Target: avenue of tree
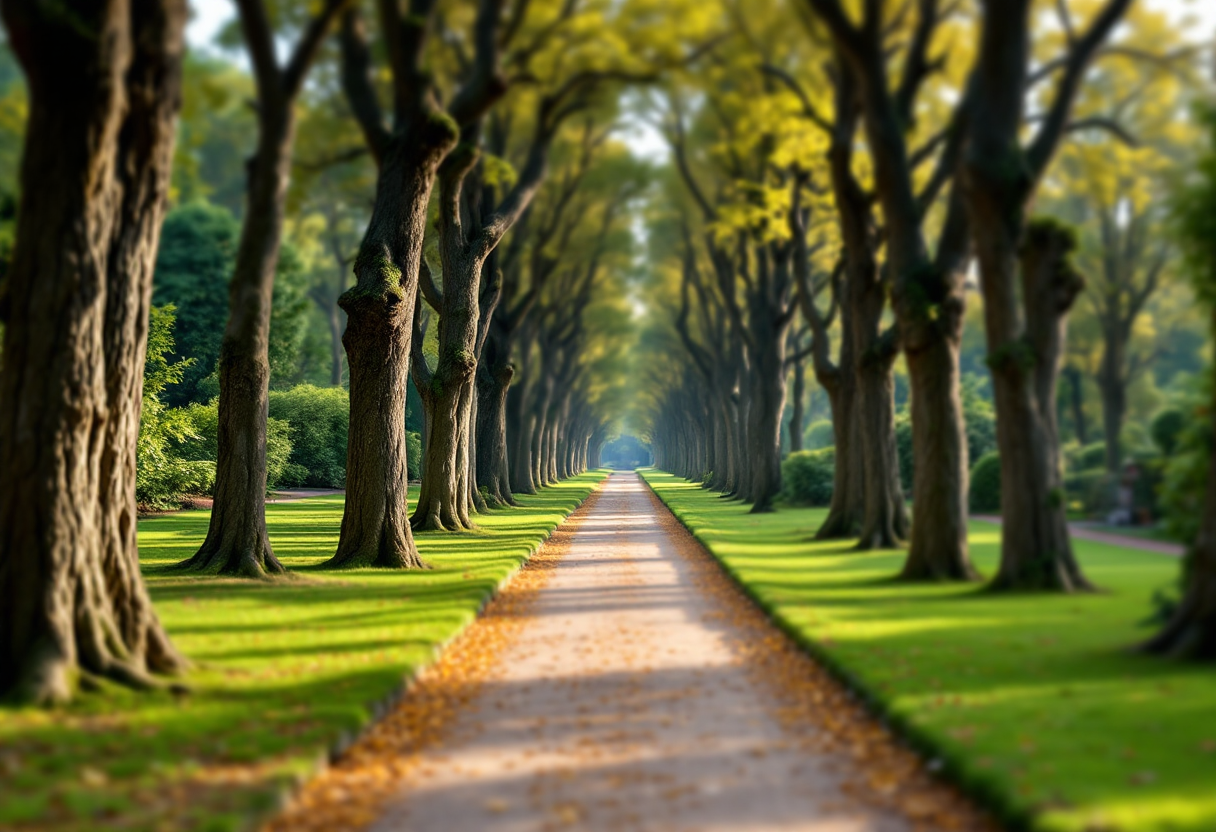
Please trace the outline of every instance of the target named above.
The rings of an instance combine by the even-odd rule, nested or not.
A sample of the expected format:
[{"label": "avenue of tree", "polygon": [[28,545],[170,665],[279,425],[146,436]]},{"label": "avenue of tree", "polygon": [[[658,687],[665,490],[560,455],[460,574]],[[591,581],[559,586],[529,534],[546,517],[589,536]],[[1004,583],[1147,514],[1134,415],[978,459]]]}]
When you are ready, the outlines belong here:
[{"label": "avenue of tree", "polygon": [[[1085,384],[1098,387],[1106,468],[1119,471],[1131,398],[1156,359],[1142,332],[1149,317],[1192,314],[1171,283],[1177,259],[1203,274],[1205,227],[1197,220],[1167,244],[1156,190],[1167,168],[1194,160],[1202,129],[1187,112],[1195,53],[1161,17],[1126,0],[1085,3],[769,0],[753,4],[592,0],[325,0],[313,4],[235,0],[236,21],[222,38],[247,61],[249,159],[221,174],[205,171],[226,121],[189,111],[198,83],[214,98],[234,72],[185,55],[185,0],[110,0],[62,5],[4,0],[0,8],[28,99],[13,233],[0,292],[4,332],[0,403],[0,698],[60,703],[96,677],[144,688],[188,667],[161,627],[142,584],[135,537],[137,456],[153,287],[189,285],[203,269],[176,248],[156,256],[163,229],[217,230],[235,212],[231,264],[209,330],[192,317],[180,337],[207,347],[212,364],[173,395],[217,394],[214,506],[206,539],[178,570],[258,579],[284,571],[265,529],[271,410],[285,317],[313,312],[326,336],[313,375],[349,393],[344,516],[329,568],[424,568],[413,535],[475,529],[479,512],[511,509],[516,496],[596,466],[626,420],[649,440],[656,464],[768,513],[783,496],[782,450],[802,448],[809,387],[823,392],[835,452],[830,509],[817,537],[855,539],[860,550],[907,546],[904,580],[977,581],[967,546],[971,429],[966,414],[973,352],[982,356],[994,406],[1004,535],[993,590],[1093,590],[1071,549],[1063,489],[1063,424],[1086,445]],[[1216,657],[1216,455],[1178,609],[1147,650],[1172,655]],[[632,156],[619,135],[622,124],[647,123],[664,163]],[[422,451],[419,499],[409,505],[409,418],[419,418]],[[285,281],[306,249],[313,281],[290,313]],[[901,397],[910,420],[910,455],[900,458]],[[1216,203],[1197,179],[1181,202]]]}]

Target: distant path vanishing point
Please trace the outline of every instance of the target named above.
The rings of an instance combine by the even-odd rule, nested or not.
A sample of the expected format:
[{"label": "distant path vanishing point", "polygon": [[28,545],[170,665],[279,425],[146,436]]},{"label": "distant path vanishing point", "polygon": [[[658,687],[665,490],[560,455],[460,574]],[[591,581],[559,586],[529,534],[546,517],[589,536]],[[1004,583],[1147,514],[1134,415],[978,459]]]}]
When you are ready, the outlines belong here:
[{"label": "distant path vanishing point", "polygon": [[357,806],[359,792],[387,776],[396,779],[370,828],[379,832],[394,830],[813,830],[817,832],[895,832],[995,829],[857,706],[837,683],[782,635],[719,569],[634,473],[616,473],[543,552],[549,556],[526,604],[511,601],[512,585],[422,679],[411,696],[301,799],[300,822],[332,823],[344,800],[348,816],[367,817]]}]

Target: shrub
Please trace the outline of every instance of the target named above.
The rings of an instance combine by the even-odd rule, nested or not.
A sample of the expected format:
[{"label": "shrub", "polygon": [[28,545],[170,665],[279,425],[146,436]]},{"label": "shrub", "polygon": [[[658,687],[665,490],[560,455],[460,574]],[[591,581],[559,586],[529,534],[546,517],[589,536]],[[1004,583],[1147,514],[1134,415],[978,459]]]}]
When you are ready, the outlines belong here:
[{"label": "shrub", "polygon": [[1176,450],[1183,431],[1188,427],[1189,419],[1181,408],[1168,408],[1159,412],[1152,420],[1150,428],[1150,434],[1155,445],[1166,457],[1171,456]]},{"label": "shrub", "polygon": [[993,450],[976,461],[970,472],[970,508],[972,512],[990,512],[999,511],[1001,506],[1001,476],[999,454]]},{"label": "shrub", "polygon": [[418,480],[421,476],[422,452],[421,435],[417,432],[407,431],[406,437],[407,453],[407,464],[408,478],[411,480]]},{"label": "shrub", "polygon": [[905,409],[896,415],[895,424],[896,446],[899,465],[899,471],[902,489],[906,493],[910,493],[913,486],[914,458],[911,417],[909,412]]},{"label": "shrub", "polygon": [[1109,474],[1103,466],[1068,474],[1063,479],[1063,485],[1070,505],[1074,505],[1089,514],[1104,514],[1115,506],[1118,477]]},{"label": "shrub", "polygon": [[[1159,499],[1167,533],[1174,539],[1189,545],[1196,540],[1204,508],[1204,502],[1214,437],[1206,399],[1211,397],[1204,396],[1195,403],[1188,423],[1178,436],[1174,453],[1165,463]],[[1206,381],[1203,386],[1210,390],[1211,381]]]},{"label": "shrub", "polygon": [[[218,454],[218,401],[213,401],[205,405],[196,403],[174,411],[189,423],[190,428],[186,435],[175,441],[175,454],[182,459],[211,463],[213,471]],[[292,451],[290,428],[287,422],[280,419],[270,418],[267,425],[267,488],[273,488],[283,484],[296,484],[282,482]]]},{"label": "shrub", "polygon": [[150,311],[148,344],[144,374],[144,388],[139,435],[137,440],[136,501],[143,509],[162,510],[179,508],[185,495],[209,491],[214,481],[214,462],[185,459],[175,452],[178,444],[194,438],[192,423],[182,411],[165,407],[160,395],[170,386],[178,383],[193,362],[189,359],[175,362],[169,359],[174,347],[173,330],[176,312],[171,304],[163,307],[152,307]]},{"label": "shrub", "polygon": [[1080,472],[1106,466],[1106,446],[1104,442],[1095,442],[1081,447],[1077,452],[1072,462],[1073,467]]},{"label": "shrub", "polygon": [[290,463],[308,471],[304,481],[298,484],[327,488],[341,488],[345,486],[347,445],[349,422],[349,394],[343,388],[321,388],[306,384],[284,391],[271,391],[269,398],[269,412],[272,417],[286,422],[290,428],[291,455]]},{"label": "shrub", "polygon": [[804,444],[806,449],[811,451],[818,450],[834,446],[835,442],[833,426],[831,420],[818,420],[809,425],[804,435]]},{"label": "shrub", "polygon": [[789,455],[782,463],[783,496],[791,503],[820,506],[830,504],[833,492],[835,449],[830,447],[817,450],[796,452]]}]

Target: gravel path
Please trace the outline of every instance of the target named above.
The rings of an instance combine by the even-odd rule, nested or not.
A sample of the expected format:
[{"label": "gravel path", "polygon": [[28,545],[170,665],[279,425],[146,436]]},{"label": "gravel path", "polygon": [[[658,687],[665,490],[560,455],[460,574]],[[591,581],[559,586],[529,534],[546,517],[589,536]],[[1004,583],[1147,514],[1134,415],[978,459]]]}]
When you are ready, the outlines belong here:
[{"label": "gravel path", "polygon": [[947,829],[982,830],[993,828],[951,790],[934,780],[917,757],[900,746],[823,671],[770,625],[633,473],[616,473],[540,553],[541,568],[526,570],[424,677],[402,704],[271,828],[359,826],[372,817],[375,832],[395,830],[813,830],[817,832],[904,832]]}]

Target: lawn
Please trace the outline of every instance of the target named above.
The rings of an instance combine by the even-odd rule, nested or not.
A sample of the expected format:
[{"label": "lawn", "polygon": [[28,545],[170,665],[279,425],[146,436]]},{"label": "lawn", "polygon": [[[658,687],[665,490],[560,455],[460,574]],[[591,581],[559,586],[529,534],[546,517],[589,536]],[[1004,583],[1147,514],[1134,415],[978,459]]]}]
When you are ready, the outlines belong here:
[{"label": "lawn", "polygon": [[323,571],[315,568],[336,549],[343,497],[318,497],[266,508],[271,544],[293,576],[272,582],[182,577],[165,567],[190,555],[205,536],[210,513],[193,511],[142,520],[139,527],[141,561],[156,607],[179,648],[195,662],[190,694],[178,699],[166,692],[138,694],[116,688],[86,695],[65,709],[0,711],[0,829],[246,829],[279,804],[290,785],[314,772],[335,745],[359,732],[403,682],[473,618],[494,590],[604,478],[605,472],[591,472],[519,499],[523,507],[477,516],[477,532],[417,535],[420,552],[435,569],[415,572],[379,570]]},{"label": "lawn", "polygon": [[[826,510],[791,508],[753,517],[745,507],[664,472],[645,470],[643,474],[659,496],[784,628],[833,667],[951,775],[1018,828],[1083,832],[1168,831],[1209,832],[1216,829],[1216,669],[1137,656],[1127,649],[1152,632],[1141,624],[1152,612],[1152,593],[1176,585],[1179,561],[1161,555],[1084,541],[1074,542],[1086,572],[1103,590],[1098,594],[1070,596],[1031,594],[996,596],[976,586],[902,584],[891,580],[902,562],[901,552],[854,553],[846,543],[811,541]],[[972,553],[981,571],[992,575],[998,556],[999,527],[977,522],[971,532]]]}]

